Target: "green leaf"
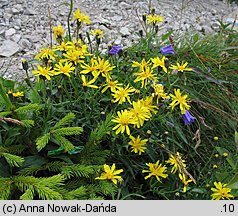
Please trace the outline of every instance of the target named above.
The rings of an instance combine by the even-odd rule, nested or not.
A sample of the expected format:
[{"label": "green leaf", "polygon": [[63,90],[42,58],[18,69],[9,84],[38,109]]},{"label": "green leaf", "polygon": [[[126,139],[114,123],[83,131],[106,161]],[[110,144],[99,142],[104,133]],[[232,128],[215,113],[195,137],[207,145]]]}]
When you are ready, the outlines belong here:
[{"label": "green leaf", "polygon": [[236,130],[235,132],[235,141],[236,149],[238,152],[238,132]]},{"label": "green leaf", "polygon": [[25,160],[23,165],[22,168],[25,168],[33,166],[41,166],[45,164],[47,164],[48,160],[45,158],[40,156],[34,155],[36,156],[28,156],[24,158]]},{"label": "green leaf", "polygon": [[67,124],[71,123],[75,118],[75,114],[71,113],[68,113],[67,115],[56,123],[53,129],[57,129],[61,127],[66,125]]},{"label": "green leaf", "polygon": [[5,105],[7,109],[7,110],[11,110],[13,107],[13,105],[8,96],[6,93],[6,92],[2,84],[2,82],[0,82],[0,94],[4,101],[5,101]]},{"label": "green leaf", "polygon": [[199,38],[199,34],[195,34],[193,37],[193,39],[194,43],[198,42]]},{"label": "green leaf", "polygon": [[163,35],[162,35],[161,39],[163,40],[161,41],[164,41],[169,38],[169,37],[173,32],[173,30],[169,31],[165,34]]},{"label": "green leaf", "polygon": [[62,136],[60,136],[56,134],[53,135],[53,136],[57,143],[58,144],[62,147],[67,151],[70,151],[74,149],[75,148],[73,144],[68,140],[64,137]]},{"label": "green leaf", "polygon": [[34,126],[34,121],[32,120],[27,120],[29,119],[25,120],[21,120],[22,123],[23,121],[24,127],[28,128],[32,128],[30,127]]},{"label": "green leaf", "polygon": [[42,110],[42,106],[38,104],[30,104],[19,108],[14,111],[18,113],[16,114],[23,114],[31,112],[36,112],[40,110],[41,108]]},{"label": "green leaf", "polygon": [[24,162],[24,158],[14,155],[7,153],[3,153],[2,155],[6,160],[9,164],[10,166],[14,167],[14,166],[18,167],[22,166],[23,162]]},{"label": "green leaf", "polygon": [[50,137],[50,133],[48,133],[44,135],[41,137],[37,138],[36,142],[37,150],[40,151],[46,146],[49,141],[51,136]]},{"label": "green leaf", "polygon": [[73,200],[75,199],[80,200],[85,199],[85,198],[87,194],[87,190],[84,186],[80,186],[80,187],[74,190],[70,191],[66,194],[64,194],[65,198],[63,199],[68,200]]},{"label": "green leaf", "polygon": [[0,200],[8,200],[11,192],[11,186],[13,182],[10,178],[0,178]]},{"label": "green leaf", "polygon": [[31,187],[30,189],[27,189],[24,194],[23,193],[20,197],[20,200],[33,200],[34,198],[34,191]]},{"label": "green leaf", "polygon": [[83,129],[84,128],[78,127],[70,127],[66,128],[62,128],[51,131],[51,133],[56,134],[60,136],[73,135],[78,135],[82,133]]}]

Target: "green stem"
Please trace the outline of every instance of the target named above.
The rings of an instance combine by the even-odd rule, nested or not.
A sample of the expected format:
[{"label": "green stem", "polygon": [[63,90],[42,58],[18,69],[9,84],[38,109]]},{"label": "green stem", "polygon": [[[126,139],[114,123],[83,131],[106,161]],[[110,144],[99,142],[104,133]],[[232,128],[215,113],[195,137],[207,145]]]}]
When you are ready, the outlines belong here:
[{"label": "green stem", "polygon": [[69,41],[71,41],[70,25],[70,18],[72,13],[73,7],[73,0],[70,0],[70,11],[69,12],[67,21],[68,29]]}]

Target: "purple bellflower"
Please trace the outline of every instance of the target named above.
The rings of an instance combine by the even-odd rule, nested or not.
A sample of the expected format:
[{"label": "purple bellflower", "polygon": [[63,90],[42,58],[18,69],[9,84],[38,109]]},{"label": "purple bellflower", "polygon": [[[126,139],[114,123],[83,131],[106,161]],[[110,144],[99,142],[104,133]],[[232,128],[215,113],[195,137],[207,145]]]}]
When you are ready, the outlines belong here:
[{"label": "purple bellflower", "polygon": [[186,110],[184,115],[183,113],[182,115],[185,125],[191,125],[189,124],[194,123],[195,120],[194,116],[191,115],[189,111]]},{"label": "purple bellflower", "polygon": [[112,46],[109,52],[110,54],[115,56],[121,52],[122,51],[122,47],[120,46]]},{"label": "purple bellflower", "polygon": [[174,44],[170,44],[164,47],[160,48],[160,51],[162,55],[169,54],[175,54],[175,52],[174,47],[173,49]]}]

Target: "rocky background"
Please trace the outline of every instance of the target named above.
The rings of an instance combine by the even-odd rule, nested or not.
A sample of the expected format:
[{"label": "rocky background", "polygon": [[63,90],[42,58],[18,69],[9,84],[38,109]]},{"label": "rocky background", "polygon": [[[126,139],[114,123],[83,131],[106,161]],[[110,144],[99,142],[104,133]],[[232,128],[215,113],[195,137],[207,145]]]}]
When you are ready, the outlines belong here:
[{"label": "rocky background", "polygon": [[[48,46],[50,42],[50,19],[53,27],[60,24],[66,28],[67,24],[67,16],[69,11],[68,0],[0,0],[0,74],[9,79],[14,79],[21,80],[24,76],[21,64],[21,59],[32,59],[42,46]],[[88,30],[98,28],[105,31],[106,35],[103,41],[102,48],[106,48],[108,44],[128,46],[132,42],[139,38],[135,33],[142,29],[141,24],[141,15],[148,12],[149,4],[150,0],[74,0],[74,10],[79,7],[83,12],[89,15],[92,22],[86,29]],[[226,0],[222,1],[216,0],[151,0],[151,8],[154,7],[157,14],[163,15],[165,19],[163,27],[163,31],[167,31],[173,28],[178,34],[187,31],[196,31],[202,34],[207,34],[218,29],[219,25],[218,20],[226,22],[227,18],[235,18],[238,14],[238,4],[229,4]]]}]

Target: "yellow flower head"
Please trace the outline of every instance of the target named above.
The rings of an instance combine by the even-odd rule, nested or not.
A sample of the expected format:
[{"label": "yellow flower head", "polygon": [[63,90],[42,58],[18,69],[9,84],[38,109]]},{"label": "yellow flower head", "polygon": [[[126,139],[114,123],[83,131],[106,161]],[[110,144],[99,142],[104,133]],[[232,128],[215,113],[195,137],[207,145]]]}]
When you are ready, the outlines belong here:
[{"label": "yellow flower head", "polygon": [[184,185],[183,192],[186,192],[188,184],[191,182],[193,181],[191,179],[187,180],[186,181],[186,177],[184,173],[181,174],[180,172],[179,177],[181,181],[182,181]]},{"label": "yellow flower head", "polygon": [[145,139],[143,140],[139,137],[141,136],[137,136],[136,138],[131,135],[130,137],[131,141],[127,144],[131,145],[131,150],[132,148],[131,152],[138,153],[140,156],[141,154],[141,153],[145,152],[146,146],[145,146],[148,140],[149,139]]},{"label": "yellow flower head", "polygon": [[145,70],[146,67],[150,66],[150,61],[151,60],[147,61],[144,59],[140,62],[132,61],[132,67],[139,67],[139,71],[141,72],[141,71]]},{"label": "yellow flower head", "polygon": [[106,91],[108,90],[106,89],[110,89],[111,93],[112,92],[118,91],[116,90],[123,84],[117,82],[119,81],[116,80],[114,81],[110,79],[106,79],[106,84],[103,85],[104,87],[101,92],[104,93]]},{"label": "yellow flower head", "polygon": [[61,38],[62,38],[65,32],[66,31],[62,29],[64,28],[60,25],[59,26],[53,27],[54,39]]},{"label": "yellow flower head", "polygon": [[61,60],[63,61],[61,62],[70,62],[74,64],[75,66],[78,63],[84,62],[83,61],[84,56],[80,51],[76,50],[68,50],[67,52],[62,55],[66,58]]},{"label": "yellow flower head", "polygon": [[24,96],[24,92],[18,92],[20,91],[14,92],[10,90],[9,92],[8,90],[8,94],[12,94],[13,97],[23,97]]},{"label": "yellow flower head", "polygon": [[180,71],[181,72],[188,71],[192,71],[192,68],[187,68],[188,62],[184,62],[186,63],[180,65],[180,63],[177,63],[177,65],[171,65],[171,67],[170,68],[174,70]]},{"label": "yellow flower head", "polygon": [[185,168],[186,167],[185,160],[184,161],[179,153],[178,151],[175,156],[171,154],[170,153],[170,157],[166,162],[166,163],[171,165],[172,166],[173,166],[171,170],[171,174],[172,172],[173,174],[177,172],[179,169],[179,172],[182,172],[182,168]]},{"label": "yellow flower head", "polygon": [[157,57],[153,58],[151,58],[151,60],[153,64],[152,69],[156,68],[157,67],[161,67],[166,74],[168,71],[165,65],[165,60],[166,60],[168,59],[164,56],[161,58]]},{"label": "yellow flower head", "polygon": [[145,87],[146,89],[146,86],[148,82],[148,81],[157,82],[157,78],[155,74],[154,74],[152,69],[150,67],[146,67],[145,69],[140,72],[136,73],[135,72],[136,78],[134,81],[135,83],[139,81],[141,81],[142,87],[143,88]]},{"label": "yellow flower head", "polygon": [[136,102],[134,100],[132,104],[133,106],[130,110],[133,115],[133,116],[136,120],[136,124],[137,128],[140,128],[142,125],[143,127],[144,121],[150,120],[149,119],[151,116],[150,110],[144,105],[143,101],[140,100]]},{"label": "yellow flower head", "polygon": [[97,38],[103,38],[104,36],[104,31],[103,31],[99,29],[94,29],[96,30],[92,30],[91,33],[93,35]]},{"label": "yellow flower head", "polygon": [[151,113],[156,113],[158,109],[158,107],[154,105],[153,104],[153,98],[152,96],[148,96],[144,99],[139,100],[142,102],[145,107],[147,107],[151,115]]},{"label": "yellow flower head", "polygon": [[32,73],[33,74],[39,77],[39,76],[43,76],[44,77],[48,80],[50,80],[53,75],[54,77],[55,73],[50,67],[43,67],[39,65],[37,66],[38,70],[33,70]]},{"label": "yellow flower head", "polygon": [[161,182],[160,178],[167,178],[168,176],[168,174],[166,174],[167,167],[166,166],[162,166],[162,164],[159,164],[159,159],[155,164],[151,163],[146,163],[146,164],[149,168],[149,170],[142,170],[142,173],[144,173],[148,172],[150,174],[146,176],[145,179],[147,179],[153,176],[155,176],[158,181]]},{"label": "yellow flower head", "polygon": [[111,66],[111,65],[108,60],[103,59],[102,57],[102,60],[99,56],[96,63],[96,64],[98,72],[104,77],[107,79],[111,79],[110,73],[115,66]]},{"label": "yellow flower head", "polygon": [[94,78],[92,80],[88,81],[87,80],[85,76],[86,75],[82,75],[81,77],[83,84],[82,82],[83,87],[96,88],[98,88],[98,86],[92,84],[97,80]]},{"label": "yellow flower head", "polygon": [[231,189],[227,187],[226,188],[227,184],[224,184],[220,182],[214,182],[215,188],[211,188],[211,189],[213,192],[214,193],[210,196],[212,196],[212,200],[218,200],[222,199],[222,200],[226,199],[230,200],[228,199],[233,198],[235,197],[231,194],[230,195]]},{"label": "yellow flower head", "polygon": [[164,86],[161,84],[155,84],[155,82],[152,86],[154,90],[154,93],[151,95],[155,98],[157,98],[156,102],[157,104],[159,103],[159,99],[162,98],[164,100],[168,99],[169,97],[164,91]]},{"label": "yellow flower head", "polygon": [[66,42],[62,42],[58,45],[53,47],[53,51],[66,51],[70,50],[72,46],[72,42],[68,42],[64,43]]},{"label": "yellow flower head", "polygon": [[122,177],[118,175],[123,172],[123,169],[116,170],[115,164],[114,163],[111,167],[108,165],[104,164],[104,171],[101,175],[100,177],[96,177],[95,179],[100,180],[111,180],[114,184],[118,184],[117,183],[122,181]]},{"label": "yellow flower head", "polygon": [[77,9],[74,13],[74,15],[73,20],[77,20],[81,25],[84,25],[84,23],[90,24],[92,22],[89,20],[89,16],[88,16],[83,13],[81,13],[80,9]]},{"label": "yellow flower head", "polygon": [[118,111],[117,114],[118,115],[117,117],[113,117],[112,122],[114,122],[118,124],[111,130],[116,130],[116,134],[120,133],[124,133],[126,130],[127,135],[131,135],[130,134],[129,124],[135,124],[136,122],[137,121],[133,118],[133,114],[130,111],[126,110],[120,110],[122,111]]},{"label": "yellow flower head", "polygon": [[227,157],[228,155],[228,153],[223,153],[223,157]]},{"label": "yellow flower head", "polygon": [[114,98],[113,102],[116,103],[117,101],[120,105],[121,104],[124,102],[129,101],[127,102],[131,103],[130,98],[130,93],[134,92],[135,91],[134,88],[128,86],[130,85],[128,83],[127,87],[123,88],[125,87],[118,87],[114,93],[112,95]]},{"label": "yellow flower head", "polygon": [[51,60],[55,60],[54,54],[55,55],[54,51],[49,47],[47,48],[42,48],[40,51],[35,57],[37,60],[45,60],[43,59]]},{"label": "yellow flower head", "polygon": [[182,97],[180,90],[181,89],[174,89],[174,91],[175,95],[171,94],[170,95],[173,101],[172,102],[169,106],[173,109],[172,110],[176,107],[175,106],[179,105],[180,107],[181,113],[184,114],[185,114],[185,110],[189,110],[190,109],[190,105],[188,105],[188,101],[189,103],[190,101],[191,100],[187,99],[188,95],[183,95]]},{"label": "yellow flower head", "polygon": [[63,64],[60,62],[59,63],[55,65],[55,70],[54,68],[55,72],[55,75],[62,74],[66,75],[66,76],[70,77],[70,74],[68,73],[72,73],[74,71],[75,67],[74,68],[72,63],[65,62],[67,63]]},{"label": "yellow flower head", "polygon": [[216,135],[213,139],[216,141],[219,139]]},{"label": "yellow flower head", "polygon": [[164,18],[163,16],[152,14],[148,15],[147,18],[148,24],[153,23],[154,25],[158,25],[159,23],[163,22]]}]

